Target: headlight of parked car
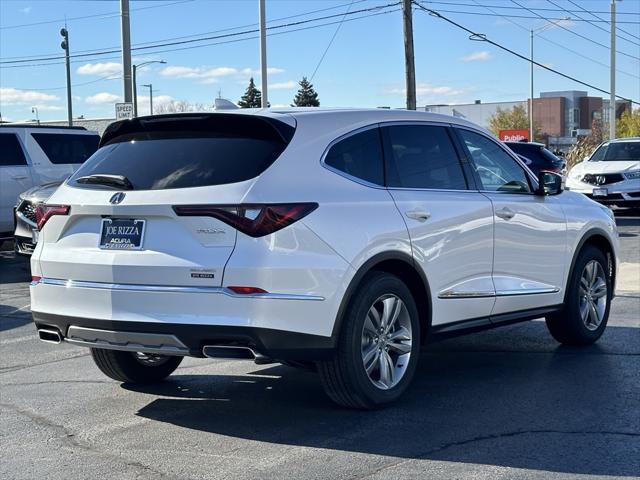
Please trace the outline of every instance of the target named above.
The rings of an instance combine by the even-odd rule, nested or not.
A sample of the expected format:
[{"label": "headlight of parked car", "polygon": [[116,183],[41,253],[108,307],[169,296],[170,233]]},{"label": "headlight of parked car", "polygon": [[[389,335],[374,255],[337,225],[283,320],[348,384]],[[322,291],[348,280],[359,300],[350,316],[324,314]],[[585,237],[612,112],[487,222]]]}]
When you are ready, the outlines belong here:
[{"label": "headlight of parked car", "polygon": [[633,179],[640,179],[640,170],[636,171],[628,172],[624,173],[624,175],[625,177],[630,180]]}]

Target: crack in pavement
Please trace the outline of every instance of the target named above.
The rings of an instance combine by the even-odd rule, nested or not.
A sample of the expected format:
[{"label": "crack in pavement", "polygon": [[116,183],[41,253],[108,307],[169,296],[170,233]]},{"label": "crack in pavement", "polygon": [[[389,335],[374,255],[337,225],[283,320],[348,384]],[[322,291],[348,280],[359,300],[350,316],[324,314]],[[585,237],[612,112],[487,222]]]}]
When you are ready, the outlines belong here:
[{"label": "crack in pavement", "polygon": [[20,365],[9,367],[0,367],[0,375],[13,372],[24,370],[30,368],[37,367],[50,364],[78,358],[83,357],[90,356],[90,352],[77,355],[60,359],[53,360],[46,362],[36,364],[24,365]]},{"label": "crack in pavement", "polygon": [[63,445],[72,450],[75,448],[80,449],[88,453],[120,461],[127,467],[130,467],[138,470],[142,473],[152,474],[154,479],[173,479],[178,478],[169,476],[137,461],[129,460],[120,455],[100,450],[91,444],[81,440],[64,425],[58,424],[39,414],[19,407],[15,405],[6,403],[0,403],[0,407],[8,409],[19,415],[40,426],[51,429],[58,432],[58,439]]},{"label": "crack in pavement", "polygon": [[568,431],[556,430],[534,429],[532,430],[521,430],[496,434],[482,435],[463,440],[441,444],[441,445],[409,458],[402,459],[382,466],[365,473],[350,477],[349,480],[355,480],[364,479],[381,472],[401,465],[411,461],[425,459],[425,457],[438,453],[453,447],[457,447],[483,441],[508,438],[529,434],[553,434],[576,435],[611,435],[626,436],[634,438],[640,438],[640,432],[608,431],[591,431],[587,430],[583,431]]}]

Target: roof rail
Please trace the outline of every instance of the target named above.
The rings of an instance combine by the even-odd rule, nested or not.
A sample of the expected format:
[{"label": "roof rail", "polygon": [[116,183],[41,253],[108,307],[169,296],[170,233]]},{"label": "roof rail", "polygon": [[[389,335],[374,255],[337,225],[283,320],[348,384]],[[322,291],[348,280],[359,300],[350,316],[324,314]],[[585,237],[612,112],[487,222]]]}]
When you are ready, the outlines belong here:
[{"label": "roof rail", "polygon": [[49,125],[22,123],[0,123],[0,128],[6,127],[7,128],[26,128],[57,129],[80,130],[85,130],[86,132],[87,128],[82,126],[67,126]]}]

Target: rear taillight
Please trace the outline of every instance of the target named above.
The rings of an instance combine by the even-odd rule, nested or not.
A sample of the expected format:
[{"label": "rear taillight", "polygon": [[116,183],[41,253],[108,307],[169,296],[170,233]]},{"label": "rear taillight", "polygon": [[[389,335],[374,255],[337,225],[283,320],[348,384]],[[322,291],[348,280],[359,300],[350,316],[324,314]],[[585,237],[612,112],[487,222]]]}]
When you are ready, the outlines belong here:
[{"label": "rear taillight", "polygon": [[303,218],[318,207],[318,203],[298,203],[294,204],[249,204],[232,206],[222,205],[190,205],[172,206],[177,216],[194,216],[199,217],[208,216],[219,220],[252,237],[259,237],[273,233]]},{"label": "rear taillight", "polygon": [[40,231],[50,218],[55,215],[68,215],[70,210],[70,206],[66,205],[55,205],[39,204],[36,208],[36,215],[35,213],[37,227]]},{"label": "rear taillight", "polygon": [[236,294],[243,295],[249,295],[264,294],[269,292],[257,287],[239,286],[230,286],[226,288]]}]

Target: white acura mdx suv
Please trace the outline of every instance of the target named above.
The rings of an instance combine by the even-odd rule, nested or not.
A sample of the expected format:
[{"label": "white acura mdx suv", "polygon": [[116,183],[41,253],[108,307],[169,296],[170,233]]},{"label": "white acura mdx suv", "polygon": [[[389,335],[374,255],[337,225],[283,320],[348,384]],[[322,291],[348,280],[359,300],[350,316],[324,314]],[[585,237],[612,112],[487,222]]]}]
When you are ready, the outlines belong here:
[{"label": "white acura mdx suv", "polygon": [[434,339],[544,317],[553,337],[564,344],[583,345],[596,341],[605,329],[613,296],[618,243],[616,226],[611,211],[580,194],[563,191],[561,176],[543,171],[537,180],[512,152],[485,131],[461,119],[413,111],[292,109],[153,116],[113,123],[104,134],[99,150],[37,210],[41,237],[32,258],[31,308],[40,339],[56,343],[63,341],[91,348],[93,359],[103,373],[123,383],[161,381],[175,370],[183,357],[252,358],[259,363],[280,362],[296,366],[315,366],[329,397],[346,407],[369,408],[392,402],[402,394],[414,375],[421,346]]},{"label": "white acura mdx suv", "polygon": [[582,193],[605,205],[613,205],[620,207],[640,208],[640,137],[616,139],[602,143],[591,155],[573,167],[569,173],[566,184],[568,189]]}]

